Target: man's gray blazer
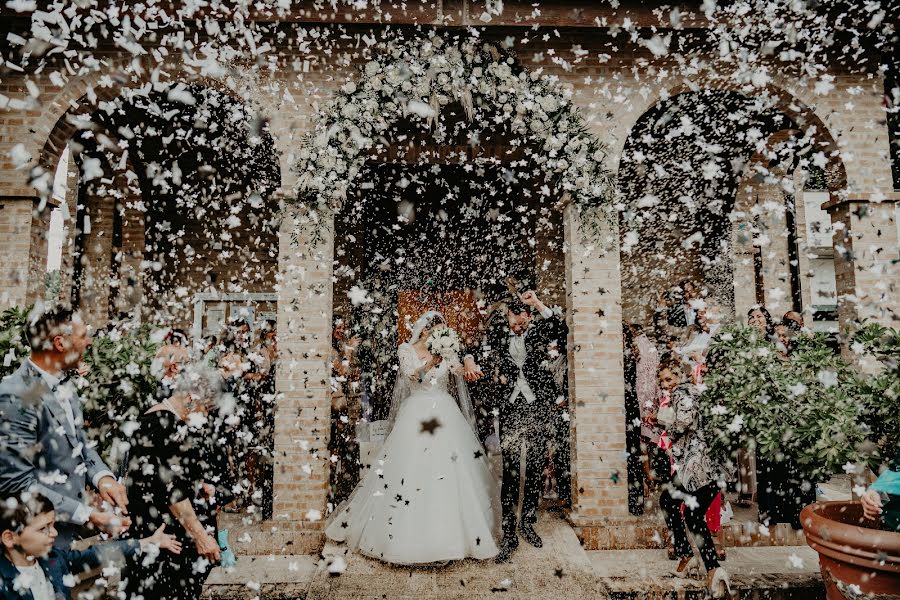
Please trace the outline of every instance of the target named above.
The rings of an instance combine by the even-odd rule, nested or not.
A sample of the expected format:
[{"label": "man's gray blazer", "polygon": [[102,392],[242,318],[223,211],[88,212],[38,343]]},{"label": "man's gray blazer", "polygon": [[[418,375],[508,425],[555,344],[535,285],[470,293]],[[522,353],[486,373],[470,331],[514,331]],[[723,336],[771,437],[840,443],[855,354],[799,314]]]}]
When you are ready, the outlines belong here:
[{"label": "man's gray blazer", "polygon": [[[82,410],[76,393],[67,399],[56,395],[38,370],[27,359],[16,371],[0,382],[0,493],[8,494],[30,489],[45,495],[55,506],[57,522],[73,523],[72,516],[80,505],[85,504],[85,486],[100,472],[108,469],[99,455],[89,444],[82,426]],[[64,401],[70,402],[75,420],[74,431],[70,426],[62,405]]]}]

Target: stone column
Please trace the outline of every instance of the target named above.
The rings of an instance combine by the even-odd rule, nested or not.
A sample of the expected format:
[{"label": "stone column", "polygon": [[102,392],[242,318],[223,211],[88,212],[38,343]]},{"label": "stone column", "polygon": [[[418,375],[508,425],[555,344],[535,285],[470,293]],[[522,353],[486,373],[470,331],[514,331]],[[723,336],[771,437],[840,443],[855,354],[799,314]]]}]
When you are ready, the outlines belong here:
[{"label": "stone column", "polygon": [[44,299],[46,291],[48,246],[48,241],[52,211],[55,207],[55,201],[42,204],[38,203],[37,208],[32,211],[32,218],[29,234],[28,275],[26,301],[27,306]]},{"label": "stone column", "polygon": [[823,207],[829,212],[834,228],[833,236],[839,319],[842,332],[852,327],[855,321],[867,319],[898,328],[898,307],[900,280],[900,241],[898,241],[897,204],[900,200],[900,193],[894,192],[885,194],[850,193],[845,196],[833,193],[830,200]]},{"label": "stone column", "polygon": [[765,181],[756,186],[757,198],[757,206],[760,211],[759,225],[760,235],[757,241],[760,249],[762,262],[762,280],[765,305],[773,319],[779,319],[782,314],[791,309],[791,287],[787,228],[785,217],[785,191],[778,183]]},{"label": "stone column", "polygon": [[572,451],[573,471],[573,511],[571,516],[586,549],[611,548],[623,534],[621,526],[625,525],[633,533],[635,521],[628,514],[625,430],[621,296],[618,223],[603,223],[599,243],[587,238],[573,207],[568,207],[565,216],[567,308],[569,367],[569,405],[574,422]]},{"label": "stone column", "polygon": [[64,237],[60,268],[60,288],[59,301],[64,304],[71,304],[72,296],[75,257],[76,217],[77,213],[78,193],[80,182],[80,175],[76,160],[69,159],[68,165],[65,199],[64,228]]},{"label": "stone column", "polygon": [[314,245],[308,233],[299,234],[295,243],[292,238],[306,217],[295,214],[284,219],[279,235],[278,320],[279,357],[276,376],[277,403],[275,425],[274,519],[278,526],[288,530],[294,553],[313,549],[319,540],[319,533],[325,513],[329,477],[328,444],[331,414],[330,374],[333,250],[333,219],[320,223],[324,238]]}]

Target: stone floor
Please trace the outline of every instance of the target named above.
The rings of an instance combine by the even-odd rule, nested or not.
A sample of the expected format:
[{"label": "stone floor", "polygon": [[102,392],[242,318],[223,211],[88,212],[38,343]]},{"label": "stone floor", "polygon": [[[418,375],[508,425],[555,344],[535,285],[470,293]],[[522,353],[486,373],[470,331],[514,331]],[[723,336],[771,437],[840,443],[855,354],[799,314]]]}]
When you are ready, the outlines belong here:
[{"label": "stone floor", "polygon": [[[661,550],[583,551],[571,527],[558,516],[543,514],[536,528],[544,540],[544,547],[537,550],[523,541],[510,564],[498,565],[490,561],[467,561],[434,568],[407,568],[391,567],[356,554],[348,554],[343,546],[326,544],[321,556],[242,556],[233,570],[216,569],[209,578],[204,597],[211,599],[280,599],[413,600],[463,598],[478,598],[578,600],[584,598],[681,598],[706,596],[700,582],[682,582],[669,574],[674,565]],[[736,597],[813,598],[822,597],[816,554],[806,546],[775,548],[731,548],[725,565],[733,575]]]},{"label": "stone floor", "polygon": [[[817,553],[807,546],[788,546],[784,547],[728,548],[728,559],[722,563],[731,576],[734,591],[753,591],[759,593],[790,589],[796,598],[815,598],[823,594]],[[675,563],[667,559],[665,551],[659,550],[588,551],[596,576],[612,597],[631,597],[647,595],[651,592],[674,592],[675,596],[695,591],[703,592],[703,582],[690,580],[681,581],[669,575]]]}]

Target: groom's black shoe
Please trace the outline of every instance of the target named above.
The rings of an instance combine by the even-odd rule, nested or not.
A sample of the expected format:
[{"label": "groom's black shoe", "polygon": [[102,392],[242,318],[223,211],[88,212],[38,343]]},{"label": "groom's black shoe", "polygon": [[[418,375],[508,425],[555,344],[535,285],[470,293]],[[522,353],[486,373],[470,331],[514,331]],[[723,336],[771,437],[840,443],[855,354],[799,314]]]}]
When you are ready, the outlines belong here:
[{"label": "groom's black shoe", "polygon": [[518,546],[518,538],[514,535],[510,537],[505,536],[501,542],[499,552],[495,559],[495,562],[500,563],[505,563],[509,561],[512,555]]},{"label": "groom's black shoe", "polygon": [[542,540],[536,532],[531,524],[522,523],[519,528],[519,533],[528,543],[537,548],[541,548],[543,545]]}]

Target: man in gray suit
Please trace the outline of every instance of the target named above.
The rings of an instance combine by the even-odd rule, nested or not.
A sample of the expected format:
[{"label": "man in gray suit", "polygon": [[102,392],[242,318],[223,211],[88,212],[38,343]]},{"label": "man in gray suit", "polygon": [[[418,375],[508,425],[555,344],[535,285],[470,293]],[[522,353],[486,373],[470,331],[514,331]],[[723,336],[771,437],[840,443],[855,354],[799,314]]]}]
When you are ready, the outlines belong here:
[{"label": "man in gray suit", "polygon": [[[78,315],[67,309],[58,308],[43,313],[29,325],[29,338],[32,350],[31,356],[13,373],[0,382],[0,494],[16,494],[27,491],[40,492],[52,502],[56,511],[58,537],[55,546],[67,549],[72,541],[79,538],[82,528],[89,525],[109,533],[118,534],[131,524],[127,514],[127,496],[124,486],[117,481],[87,438],[83,427],[81,403],[73,386],[65,381],[66,372],[78,366],[90,342],[86,327]],[[107,508],[95,508],[86,501],[85,487],[89,483],[96,489]],[[112,512],[118,506],[122,515]]]}]

